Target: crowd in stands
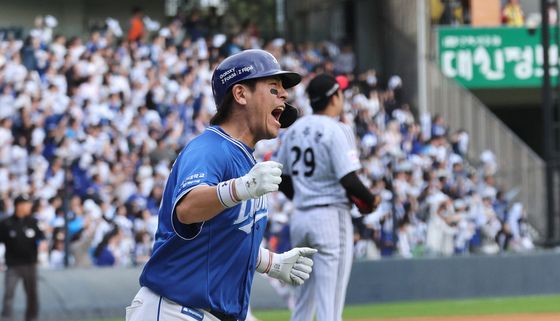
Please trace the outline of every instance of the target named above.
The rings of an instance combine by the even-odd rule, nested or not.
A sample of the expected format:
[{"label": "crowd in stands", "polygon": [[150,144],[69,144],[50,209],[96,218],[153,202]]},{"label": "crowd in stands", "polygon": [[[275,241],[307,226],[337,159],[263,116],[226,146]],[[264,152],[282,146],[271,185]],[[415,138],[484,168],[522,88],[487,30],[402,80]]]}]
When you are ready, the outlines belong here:
[{"label": "crowd in stands", "polygon": [[[416,117],[403,97],[404,83],[397,75],[385,81],[373,69],[356,75],[356,60],[351,46],[327,42],[295,44],[280,38],[265,43],[252,23],[230,35],[219,34],[210,21],[191,16],[173,21],[161,27],[155,23],[149,28],[135,13],[133,28],[125,35],[114,20],[108,19],[106,29],[92,31],[85,40],[53,34],[57,19],[50,17],[40,20],[25,40],[6,37],[0,40],[0,217],[13,214],[13,201],[19,194],[29,194],[34,200],[33,211],[47,237],[40,250],[40,262],[43,267],[62,268],[65,262],[65,239],[69,240],[70,266],[137,266],[148,260],[157,224],[157,214],[165,182],[176,156],[189,141],[204,130],[215,110],[210,82],[212,71],[221,58],[247,48],[263,48],[273,53],[284,67],[305,75],[302,83],[292,90],[290,99],[306,113],[311,111],[305,93],[305,86],[313,75],[322,72],[345,76],[352,85],[345,91],[346,105],[342,120],[354,128],[363,165],[360,176],[373,191],[383,197],[383,202],[373,214],[355,217],[356,259],[386,256],[446,255],[532,249],[523,204],[511,202],[495,181],[496,165],[494,156],[489,150],[480,156],[480,166],[473,167],[467,162],[468,132],[450,130],[441,116]],[[268,245],[278,251],[288,248],[287,228],[292,205],[281,193],[271,194]],[[274,153],[277,141],[271,140],[258,145],[255,157],[266,160]]]}]

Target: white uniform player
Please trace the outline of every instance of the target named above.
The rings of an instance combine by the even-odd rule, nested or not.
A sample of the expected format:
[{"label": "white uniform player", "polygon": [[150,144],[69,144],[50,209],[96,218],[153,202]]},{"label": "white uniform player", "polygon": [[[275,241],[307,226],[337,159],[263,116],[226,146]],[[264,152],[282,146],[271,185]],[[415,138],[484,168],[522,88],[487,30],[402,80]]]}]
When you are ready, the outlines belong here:
[{"label": "white uniform player", "polygon": [[320,251],[314,256],[314,270],[307,282],[296,290],[292,321],[311,321],[317,312],[316,320],[325,321],[341,321],[347,285],[349,279],[353,254],[353,230],[350,213],[351,205],[347,193],[353,196],[362,205],[371,204],[360,210],[368,213],[375,207],[376,199],[360,181],[355,172],[361,167],[352,130],[336,118],[342,113],[343,99],[342,88],[335,78],[327,75],[319,75],[312,80],[307,89],[314,114],[300,118],[281,136],[281,143],[276,157],[278,162],[283,163],[283,181],[280,188],[293,202],[296,209],[292,215],[290,223],[290,238],[293,246],[310,246]]}]

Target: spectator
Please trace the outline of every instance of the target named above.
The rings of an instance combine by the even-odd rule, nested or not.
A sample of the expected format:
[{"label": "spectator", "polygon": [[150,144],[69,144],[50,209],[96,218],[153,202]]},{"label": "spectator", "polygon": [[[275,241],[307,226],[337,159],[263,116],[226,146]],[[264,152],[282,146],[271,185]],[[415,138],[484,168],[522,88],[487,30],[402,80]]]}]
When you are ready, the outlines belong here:
[{"label": "spectator", "polygon": [[524,13],[520,4],[519,5],[519,0],[508,0],[502,10],[502,23],[510,27],[520,27],[524,25]]},{"label": "spectator", "polygon": [[36,321],[38,317],[39,307],[39,303],[37,289],[37,272],[38,246],[40,241],[44,239],[43,233],[39,228],[36,220],[33,216],[31,199],[25,195],[19,195],[14,202],[14,214],[0,222],[0,242],[4,244],[6,249],[5,258],[7,269],[5,276],[5,284],[2,314],[2,320],[8,321],[13,320],[13,304],[16,286],[20,279],[22,279],[27,297],[27,306],[25,316],[25,321]]},{"label": "spectator", "polygon": [[405,216],[405,219],[401,220],[399,224],[397,235],[398,241],[397,250],[399,255],[404,258],[410,258],[413,256],[412,251],[412,246],[410,238],[410,224],[408,220],[408,216]]},{"label": "spectator", "polygon": [[103,267],[110,266],[114,266],[118,264],[118,259],[119,257],[117,251],[121,235],[120,229],[118,227],[114,227],[112,230],[105,234],[103,238],[99,244],[98,244],[93,253],[94,263],[97,266]]},{"label": "spectator", "polygon": [[50,250],[49,267],[55,269],[59,269],[64,268],[65,260],[65,239],[64,241],[65,236],[63,232],[55,233],[53,238],[53,242],[52,246]]},{"label": "spectator", "polygon": [[431,135],[433,137],[441,137],[446,135],[447,133],[447,127],[445,123],[445,121],[441,115],[435,115],[432,120]]},{"label": "spectator", "polygon": [[443,10],[440,19],[439,23],[447,25],[456,25],[463,24],[464,9],[463,6],[462,1],[456,0],[441,0],[443,3]]},{"label": "spectator", "polygon": [[461,129],[452,134],[450,138],[450,140],[452,147],[454,153],[462,157],[465,157],[467,153],[468,149],[469,137],[468,133],[465,130]]},{"label": "spectator", "polygon": [[70,254],[73,260],[72,262],[73,266],[78,267],[87,268],[93,266],[92,255],[90,250],[95,235],[95,231],[99,224],[100,217],[92,216],[88,216],[85,221],[83,228],[79,232],[75,233],[70,241]]},{"label": "spectator", "polygon": [[459,254],[463,254],[468,253],[469,249],[469,242],[472,238],[474,234],[475,230],[475,224],[468,219],[468,214],[469,210],[467,202],[460,198],[457,198],[453,203],[455,212],[458,218],[457,227],[457,233],[455,237],[455,253]]},{"label": "spectator", "polygon": [[535,246],[532,241],[529,232],[529,226],[526,219],[526,214],[521,203],[514,203],[509,211],[508,216],[507,225],[509,230],[511,234],[511,241],[508,248],[509,248],[515,251],[523,252],[533,250]]},{"label": "spectator", "polygon": [[492,206],[492,201],[495,195],[491,192],[487,192],[482,195],[482,209],[480,225],[481,230],[482,242],[481,252],[487,254],[494,254],[500,251],[499,246],[497,242],[497,238],[498,234],[502,228],[502,226]]},{"label": "spectator", "polygon": [[451,256],[454,252],[454,236],[456,233],[455,227],[457,219],[454,213],[451,200],[442,194],[433,195],[433,199],[431,202],[431,211],[428,224],[427,239],[427,247],[430,252],[436,255]]},{"label": "spectator", "polygon": [[139,265],[141,266],[145,264],[148,260],[150,258],[152,246],[153,246],[150,235],[145,231],[139,231],[135,236],[135,250],[134,248],[135,256],[135,265]]},{"label": "spectator", "polygon": [[37,70],[38,64],[36,54],[38,47],[39,49],[40,41],[37,37],[28,36],[25,41],[23,48],[22,46],[21,54],[23,65],[29,70]]},{"label": "spectator", "polygon": [[344,45],[343,44],[341,52],[337,57],[334,63],[334,73],[339,74],[351,75],[355,70],[356,64],[354,52],[350,43],[348,43]]},{"label": "spectator", "polygon": [[139,7],[134,7],[132,10],[132,16],[130,22],[130,28],[128,34],[128,40],[132,42],[136,42],[143,39],[145,35],[145,28],[143,20],[143,10]]}]

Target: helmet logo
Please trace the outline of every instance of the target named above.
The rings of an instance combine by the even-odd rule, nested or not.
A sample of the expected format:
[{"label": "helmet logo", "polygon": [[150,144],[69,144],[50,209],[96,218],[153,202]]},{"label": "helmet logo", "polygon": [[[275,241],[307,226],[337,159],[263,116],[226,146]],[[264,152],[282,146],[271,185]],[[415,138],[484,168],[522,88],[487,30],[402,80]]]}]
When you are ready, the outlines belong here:
[{"label": "helmet logo", "polygon": [[235,77],[235,68],[230,68],[219,75],[219,77],[222,83],[223,84],[229,80]]},{"label": "helmet logo", "polygon": [[225,84],[238,76],[241,76],[246,73],[250,73],[255,69],[253,65],[250,65],[242,67],[236,71],[236,67],[231,68],[223,72],[219,75],[219,79],[220,79],[222,84]]}]

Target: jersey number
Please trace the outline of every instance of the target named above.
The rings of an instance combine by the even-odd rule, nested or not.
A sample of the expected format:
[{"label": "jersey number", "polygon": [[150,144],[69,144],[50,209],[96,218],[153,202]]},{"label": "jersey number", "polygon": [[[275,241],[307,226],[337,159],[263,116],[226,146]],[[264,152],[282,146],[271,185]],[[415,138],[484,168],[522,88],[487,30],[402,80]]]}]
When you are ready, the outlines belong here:
[{"label": "jersey number", "polygon": [[291,148],[291,152],[295,153],[295,158],[292,164],[292,176],[298,176],[299,172],[295,167],[301,158],[303,153],[303,162],[305,166],[305,171],[303,172],[304,176],[309,177],[313,175],[315,168],[315,159],[313,149],[309,147],[305,149],[302,154],[302,150],[299,147],[295,146]]}]

